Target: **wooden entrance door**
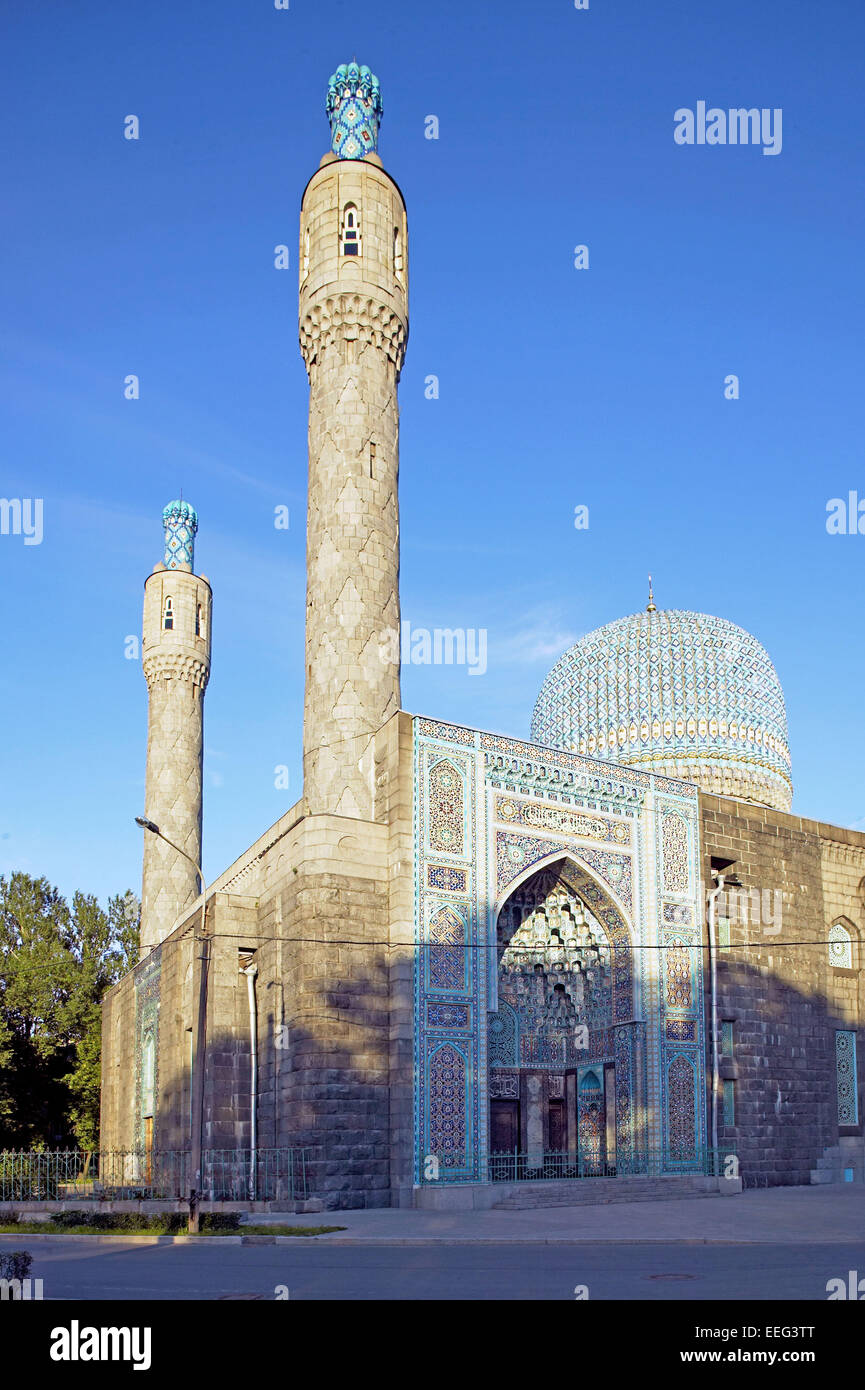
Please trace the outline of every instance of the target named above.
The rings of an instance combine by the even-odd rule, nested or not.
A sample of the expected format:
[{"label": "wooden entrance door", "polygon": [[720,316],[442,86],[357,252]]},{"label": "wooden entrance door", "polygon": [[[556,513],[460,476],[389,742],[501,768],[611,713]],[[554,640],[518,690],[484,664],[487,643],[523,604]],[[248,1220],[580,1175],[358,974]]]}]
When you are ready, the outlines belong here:
[{"label": "wooden entrance door", "polygon": [[513,1153],[519,1150],[519,1102],[511,1099],[496,1099],[490,1101],[490,1153]]},{"label": "wooden entrance door", "polygon": [[551,1152],[564,1152],[567,1148],[567,1137],[565,1103],[563,1099],[551,1099],[549,1103],[549,1142],[548,1147]]}]

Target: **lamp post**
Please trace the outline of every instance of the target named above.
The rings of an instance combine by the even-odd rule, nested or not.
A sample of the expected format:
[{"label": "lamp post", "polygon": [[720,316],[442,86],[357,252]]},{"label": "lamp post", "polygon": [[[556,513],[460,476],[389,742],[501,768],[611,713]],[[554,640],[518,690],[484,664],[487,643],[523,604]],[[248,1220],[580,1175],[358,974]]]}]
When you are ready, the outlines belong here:
[{"label": "lamp post", "polygon": [[190,1101],[191,1117],[190,1152],[192,1183],[190,1189],[188,1231],[196,1234],[199,1229],[198,1203],[201,1184],[204,1077],[204,1065],[206,1042],[207,943],[206,924],[206,884],[202,869],[191,856],[169,839],[154,822],[144,817],[136,817],[135,821],[143,830],[156,835],[194,866],[201,885],[201,906],[200,933],[194,940],[197,948],[194,957],[193,1002],[193,1055],[191,1069],[191,1092]]}]

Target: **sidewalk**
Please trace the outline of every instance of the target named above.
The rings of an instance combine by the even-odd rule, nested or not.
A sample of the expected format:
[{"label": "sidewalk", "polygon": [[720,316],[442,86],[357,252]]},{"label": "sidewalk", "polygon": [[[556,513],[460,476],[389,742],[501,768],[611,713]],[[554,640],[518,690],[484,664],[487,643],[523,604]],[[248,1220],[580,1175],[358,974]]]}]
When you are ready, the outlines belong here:
[{"label": "sidewalk", "polygon": [[324,1212],[295,1215],[288,1213],[255,1214],[250,1224],[316,1227],[329,1224],[346,1229],[312,1237],[265,1235],[198,1236],[143,1234],[0,1234],[0,1249],[44,1244],[125,1247],[142,1245],[193,1244],[212,1248],[224,1244],[264,1245],[289,1243],[298,1249],[325,1243],[342,1246],[535,1244],[578,1245],[741,1245],[865,1244],[865,1186],[841,1184],[749,1191],[734,1197],[712,1195],[648,1201],[512,1210],[471,1211],[455,1213],[393,1209]]},{"label": "sidewalk", "polygon": [[500,1242],[551,1243],[734,1243],[755,1244],[848,1243],[865,1239],[865,1186],[840,1185],[749,1190],[738,1196],[685,1197],[668,1200],[512,1210],[450,1213],[393,1209],[324,1212],[282,1218],[294,1225],[342,1224],[346,1230],[315,1238],[307,1243],[437,1243],[454,1244]]}]

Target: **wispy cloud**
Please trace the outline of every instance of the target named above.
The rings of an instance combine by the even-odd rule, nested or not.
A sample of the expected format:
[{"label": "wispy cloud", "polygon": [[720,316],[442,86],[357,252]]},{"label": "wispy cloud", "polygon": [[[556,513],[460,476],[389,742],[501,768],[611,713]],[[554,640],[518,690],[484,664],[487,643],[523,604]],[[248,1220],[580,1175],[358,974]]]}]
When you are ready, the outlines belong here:
[{"label": "wispy cloud", "polygon": [[560,613],[545,604],[526,611],[507,623],[494,625],[489,632],[490,658],[498,664],[528,666],[544,663],[549,665],[577,641],[582,634],[566,625]]}]

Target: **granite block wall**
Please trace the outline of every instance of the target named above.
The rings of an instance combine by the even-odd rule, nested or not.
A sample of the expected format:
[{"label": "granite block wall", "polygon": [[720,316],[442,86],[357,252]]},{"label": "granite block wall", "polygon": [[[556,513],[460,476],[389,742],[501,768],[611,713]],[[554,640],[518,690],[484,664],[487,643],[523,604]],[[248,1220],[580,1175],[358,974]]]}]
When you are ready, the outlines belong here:
[{"label": "granite block wall", "polygon": [[704,876],[708,892],[712,855],[735,861],[731,868],[748,890],[760,890],[760,908],[753,894],[746,911],[741,897],[726,904],[730,913],[729,944],[718,951],[719,1019],[732,1024],[732,1050],[720,1063],[721,1081],[732,1082],[735,1124],[720,1124],[720,1143],[730,1142],[737,1149],[746,1185],[807,1183],[818,1158],[839,1139],[835,1074],[835,1029],[861,1027],[863,1002],[860,970],[840,971],[829,961],[828,933],[831,923],[843,914],[857,933],[863,928],[861,885],[865,872],[865,836],[771,810],[701,794]]}]

